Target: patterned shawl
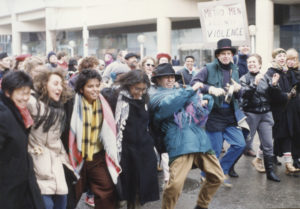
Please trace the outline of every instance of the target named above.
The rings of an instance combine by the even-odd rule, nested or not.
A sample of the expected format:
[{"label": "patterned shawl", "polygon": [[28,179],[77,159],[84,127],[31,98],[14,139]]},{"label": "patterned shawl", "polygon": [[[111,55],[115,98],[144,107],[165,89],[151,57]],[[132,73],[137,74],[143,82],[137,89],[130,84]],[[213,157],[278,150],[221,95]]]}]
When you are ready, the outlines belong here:
[{"label": "patterned shawl", "polygon": [[[102,126],[100,131],[100,135],[99,139],[103,146],[105,151],[105,157],[108,169],[114,184],[117,184],[118,177],[121,172],[121,168],[119,164],[117,149],[116,138],[116,125],[114,119],[113,114],[109,105],[102,95],[99,93],[99,97],[102,107],[103,113],[103,117]],[[77,174],[79,174],[82,167],[84,161],[81,154],[82,148],[83,121],[82,96],[76,93],[74,104],[73,111],[72,115],[69,136],[69,154],[70,162],[74,169]]]},{"label": "patterned shawl", "polygon": [[118,156],[119,162],[121,159],[122,145],[123,135],[123,131],[125,128],[129,113],[129,106],[128,102],[122,99],[123,97],[124,96],[132,99],[131,95],[127,92],[129,91],[121,90],[123,91],[120,91],[117,102],[115,113],[115,119],[117,126],[118,133],[117,136],[117,142]]}]

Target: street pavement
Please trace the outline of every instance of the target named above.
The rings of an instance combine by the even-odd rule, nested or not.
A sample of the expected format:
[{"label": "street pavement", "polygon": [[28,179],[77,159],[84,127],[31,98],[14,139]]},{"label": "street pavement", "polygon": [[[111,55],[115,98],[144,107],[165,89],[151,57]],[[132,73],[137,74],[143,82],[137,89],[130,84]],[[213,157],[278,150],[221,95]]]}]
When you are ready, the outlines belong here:
[{"label": "street pavement", "polygon": [[[251,164],[251,161],[255,158],[246,156],[242,156],[235,167],[236,172],[239,174],[239,178],[230,178],[233,184],[233,188],[226,188],[223,186],[220,187],[209,206],[209,209],[285,209],[296,208],[300,209],[300,177],[288,176],[285,173],[285,168],[284,164],[280,166],[275,166],[275,171],[281,180],[280,184],[266,179],[266,175],[257,172]],[[184,188],[177,203],[176,209],[193,209],[196,204],[198,193],[201,187],[200,180],[200,169],[192,169],[190,172],[186,180]],[[159,201],[151,202],[146,204],[141,208],[146,209],[157,209],[161,208],[162,190],[161,192],[161,197]],[[82,201],[78,204],[77,209],[92,209]],[[256,148],[259,146],[257,136],[254,143]],[[161,171],[159,174],[160,186],[162,182],[162,174]],[[283,162],[283,158],[279,158],[279,161]],[[126,209],[126,207],[121,208]]]}]

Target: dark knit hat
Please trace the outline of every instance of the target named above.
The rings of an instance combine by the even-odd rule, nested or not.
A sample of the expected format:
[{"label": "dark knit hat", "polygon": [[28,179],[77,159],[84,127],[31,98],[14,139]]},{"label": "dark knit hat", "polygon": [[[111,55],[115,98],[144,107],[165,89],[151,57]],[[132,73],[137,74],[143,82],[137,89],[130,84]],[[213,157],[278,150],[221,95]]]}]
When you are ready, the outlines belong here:
[{"label": "dark knit hat", "polygon": [[230,50],[234,56],[235,52],[236,54],[236,48],[232,47],[232,44],[230,39],[220,39],[217,43],[217,49],[215,51],[215,56],[217,56],[220,52],[226,50]]},{"label": "dark knit hat", "polygon": [[57,56],[56,55],[56,53],[52,51],[50,53],[49,51],[47,58],[49,62],[50,57],[53,55]]},{"label": "dark knit hat", "polygon": [[175,79],[176,81],[180,79],[181,77],[180,75],[176,74],[175,75],[175,71],[170,63],[165,63],[158,65],[156,68],[152,73],[151,81],[154,83],[156,83],[156,78],[164,76],[168,76],[173,75],[175,76]]},{"label": "dark knit hat", "polygon": [[1,54],[0,52],[0,59],[2,59],[9,56],[7,54],[6,52],[2,52]]}]

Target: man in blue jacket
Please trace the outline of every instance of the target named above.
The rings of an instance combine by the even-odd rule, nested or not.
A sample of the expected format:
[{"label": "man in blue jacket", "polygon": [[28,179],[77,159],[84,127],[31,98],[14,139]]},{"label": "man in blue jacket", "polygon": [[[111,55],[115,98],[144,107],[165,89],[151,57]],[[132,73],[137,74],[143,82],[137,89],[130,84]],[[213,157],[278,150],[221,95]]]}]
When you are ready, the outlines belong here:
[{"label": "man in blue jacket", "polygon": [[161,129],[164,135],[163,140],[170,159],[170,179],[163,192],[162,209],[171,209],[175,208],[176,203],[182,190],[185,180],[193,164],[206,173],[207,178],[199,192],[196,209],[207,208],[212,198],[224,179],[224,175],[217,159],[212,149],[210,141],[203,128],[205,124],[208,115],[213,105],[213,98],[209,95],[201,95],[198,89],[204,85],[199,82],[185,88],[175,88],[175,82],[180,76],[176,74],[170,63],[165,63],[158,66],[154,72],[154,76],[151,79],[155,86],[149,91],[150,99],[150,111],[152,116],[153,124]]}]

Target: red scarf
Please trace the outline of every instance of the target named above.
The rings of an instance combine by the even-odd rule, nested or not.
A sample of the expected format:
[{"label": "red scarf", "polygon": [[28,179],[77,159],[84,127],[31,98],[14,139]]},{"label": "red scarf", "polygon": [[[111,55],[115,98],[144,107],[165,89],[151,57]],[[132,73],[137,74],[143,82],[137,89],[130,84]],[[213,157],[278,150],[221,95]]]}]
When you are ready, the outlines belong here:
[{"label": "red scarf", "polygon": [[16,106],[18,109],[21,115],[26,129],[32,126],[34,122],[30,114],[28,109],[26,108],[28,107],[22,108],[21,108],[17,106]]}]

